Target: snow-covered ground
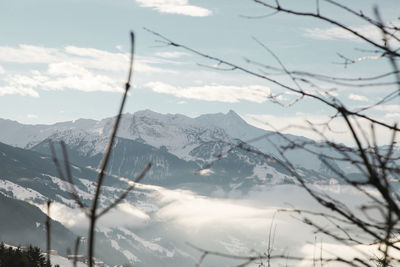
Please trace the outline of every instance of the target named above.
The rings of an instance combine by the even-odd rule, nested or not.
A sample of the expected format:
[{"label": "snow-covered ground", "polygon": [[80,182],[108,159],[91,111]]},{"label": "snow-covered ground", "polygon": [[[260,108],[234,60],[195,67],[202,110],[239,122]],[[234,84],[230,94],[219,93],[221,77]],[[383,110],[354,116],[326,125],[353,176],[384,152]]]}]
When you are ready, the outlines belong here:
[{"label": "snow-covered ground", "polygon": [[[50,261],[53,266],[58,265],[61,267],[73,267],[73,262],[70,260],[64,257],[57,255],[51,255]],[[81,262],[77,262],[77,267],[87,267],[87,265],[85,263]]]}]

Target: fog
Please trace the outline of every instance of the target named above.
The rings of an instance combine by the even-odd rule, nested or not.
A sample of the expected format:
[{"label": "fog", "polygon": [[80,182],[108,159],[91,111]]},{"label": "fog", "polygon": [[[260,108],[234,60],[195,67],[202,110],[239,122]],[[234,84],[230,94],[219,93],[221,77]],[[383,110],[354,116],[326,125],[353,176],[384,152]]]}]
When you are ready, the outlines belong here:
[{"label": "fog", "polygon": [[[264,186],[252,191],[245,195],[236,193],[228,194],[223,197],[214,197],[199,195],[188,190],[172,190],[157,186],[139,185],[140,197],[130,197],[128,202],[119,205],[113,210],[98,220],[98,230],[105,232],[115,229],[127,229],[136,235],[153,240],[170,240],[194,256],[193,262],[202,254],[185,244],[189,243],[205,249],[236,255],[255,255],[264,253],[267,249],[269,238],[269,230],[272,225],[273,254],[303,257],[313,259],[321,253],[325,256],[339,255],[343,257],[352,257],[361,252],[376,253],[376,247],[355,246],[350,249],[319,233],[315,233],[314,229],[300,221],[300,215],[290,212],[277,212],[278,209],[285,208],[290,209],[295,208],[316,211],[325,211],[322,207],[312,199],[304,189],[295,185]],[[368,201],[365,196],[353,188],[341,185],[331,185],[329,186],[313,186],[313,188],[345,203],[354,209]],[[73,209],[59,203],[54,203],[51,214],[53,218],[63,223],[73,230],[80,232],[87,228],[88,222],[80,209]],[[299,266],[310,265],[309,259],[290,263]],[[324,218],[314,218],[314,220],[324,226],[330,226]],[[216,256],[210,256],[205,260],[213,262]],[[284,266],[285,258],[277,261]],[[339,266],[332,263],[323,266]],[[223,259],[217,261],[232,263]],[[132,196],[138,193],[133,192]]]}]

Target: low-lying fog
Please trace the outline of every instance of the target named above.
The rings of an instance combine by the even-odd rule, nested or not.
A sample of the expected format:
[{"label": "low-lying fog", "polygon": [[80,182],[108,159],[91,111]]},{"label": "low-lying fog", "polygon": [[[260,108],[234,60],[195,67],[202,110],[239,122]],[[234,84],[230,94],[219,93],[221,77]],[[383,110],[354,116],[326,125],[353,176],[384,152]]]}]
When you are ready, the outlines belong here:
[{"label": "low-lying fog", "polygon": [[[293,208],[317,211],[323,211],[322,207],[301,187],[294,185],[285,185],[267,186],[243,195],[234,194],[222,197],[208,197],[194,193],[188,190],[172,190],[156,186],[140,185],[138,189],[140,195],[134,202],[122,204],[99,220],[98,227],[101,231],[106,232],[114,228],[124,227],[128,228],[137,235],[147,240],[171,240],[182,247],[193,256],[193,265],[202,255],[186,244],[188,243],[209,250],[235,255],[240,255],[244,256],[262,254],[268,249],[270,227],[272,226],[271,242],[273,243],[273,254],[304,257],[311,259],[315,258],[319,259],[321,253],[325,256],[331,256],[352,257],[357,254],[356,250],[360,250],[370,253],[374,253],[375,247],[358,246],[353,249],[334,242],[331,238],[319,233],[314,233],[314,229],[300,221],[301,216],[295,213],[277,212],[279,208]],[[363,194],[351,187],[341,185],[313,186],[313,187],[354,208],[369,201]],[[61,204],[54,204],[52,208],[52,216],[77,232],[86,233],[87,220],[79,209],[72,209]],[[280,259],[276,262],[281,266],[306,265],[310,266],[313,262],[305,260],[293,262],[285,259]],[[322,226],[332,228],[326,219],[313,219]],[[208,256],[204,262],[213,261],[216,256]],[[226,261],[230,265],[242,263],[239,261]],[[330,263],[323,266],[340,266],[336,263]]]}]

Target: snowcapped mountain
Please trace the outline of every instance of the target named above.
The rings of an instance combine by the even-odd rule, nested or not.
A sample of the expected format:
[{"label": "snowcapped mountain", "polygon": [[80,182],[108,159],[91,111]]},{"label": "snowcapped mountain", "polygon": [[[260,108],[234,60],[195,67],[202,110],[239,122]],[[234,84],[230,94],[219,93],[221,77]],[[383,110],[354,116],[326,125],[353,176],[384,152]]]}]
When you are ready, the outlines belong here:
[{"label": "snowcapped mountain", "polygon": [[[192,238],[202,240],[201,224],[218,224],[219,213],[227,211],[233,222],[237,220],[235,208],[243,209],[246,218],[264,213],[246,206],[233,204],[223,197],[257,191],[265,185],[278,184],[292,184],[297,182],[286,169],[270,156],[276,154],[276,146],[287,146],[293,141],[317,144],[303,137],[279,134],[262,130],[248,124],[234,112],[203,115],[196,118],[169,114],[165,115],[147,110],[124,115],[114,145],[99,205],[103,208],[124,191],[128,180],[133,180],[149,161],[153,166],[142,182],[128,198],[108,215],[102,218],[96,230],[99,244],[96,250],[100,258],[109,263],[128,263],[138,266],[191,266],[199,256],[184,243]],[[53,200],[52,216],[76,235],[86,236],[87,231],[87,220],[69,194],[70,184],[61,179],[50,157],[49,138],[55,142],[57,155],[62,158],[58,140],[66,143],[76,190],[84,203],[89,203],[95,187],[96,171],[102,158],[115,118],[107,118],[99,121],[83,119],[49,125],[24,125],[7,120],[0,121],[0,141],[14,146],[0,143],[0,193],[8,197],[25,201],[44,210],[44,204],[47,199]],[[222,251],[247,253],[244,249],[260,245],[254,243],[254,238],[247,238],[249,231],[234,230],[235,234],[224,232],[225,227],[235,227],[226,226],[211,230],[215,237],[214,248]],[[321,168],[319,158],[312,158],[311,169],[302,167],[306,156],[292,151],[290,157],[299,166],[298,171],[308,183],[329,184],[333,175]],[[271,142],[262,139],[248,144],[242,142],[266,135]],[[210,203],[208,198],[224,196]],[[214,203],[218,203],[219,210],[213,211]],[[187,223],[189,227],[183,232],[181,227]],[[245,244],[238,243],[238,239],[249,241]],[[209,245],[211,240],[207,239],[204,244]],[[202,218],[197,216],[203,211]]]},{"label": "snowcapped mountain", "polygon": [[[278,150],[283,147],[291,147],[292,143],[306,144],[307,149],[317,152],[313,154],[299,148],[287,149],[285,155],[294,165],[311,170],[326,171],[322,162],[319,158],[318,154],[330,155],[335,156],[335,152],[331,149],[304,137],[267,131],[250,125],[232,110],[227,113],[207,114],[194,118],[178,114],[161,114],[148,110],[144,110],[131,114],[124,114],[117,135],[122,138],[139,142],[161,149],[165,150],[183,160],[196,162],[200,164],[215,160],[218,155],[223,154],[239,143],[251,141],[250,145],[264,153],[280,158]],[[80,153],[90,157],[103,152],[113,125],[114,117],[99,121],[82,119],[74,121],[58,123],[51,125],[23,125],[12,121],[0,119],[0,128],[5,130],[0,132],[0,142],[24,148],[31,148],[49,138],[56,140],[63,140],[68,144],[80,145]],[[345,162],[337,162],[338,167],[347,174],[354,171],[351,165]],[[86,145],[78,144],[81,139]]]},{"label": "snowcapped mountain", "polygon": [[[0,223],[1,229],[0,234],[3,240],[16,245],[30,243],[40,246],[42,250],[46,249],[44,225],[46,207],[45,203],[49,198],[52,202],[50,215],[60,222],[53,221],[53,248],[58,250],[61,255],[66,255],[66,248],[73,248],[76,235],[86,236],[87,219],[69,194],[70,184],[61,179],[56,171],[51,159],[33,151],[16,148],[0,143]],[[138,189],[128,197],[126,202],[115,209],[110,216],[104,216],[105,223],[98,226],[96,237],[97,242],[96,251],[96,257],[100,258],[110,265],[131,263],[140,266],[153,262],[155,266],[162,262],[169,266],[175,266],[172,262],[181,262],[182,266],[187,265],[188,261],[193,259],[188,254],[179,249],[183,244],[176,244],[171,240],[164,242],[152,241],[153,237],[141,237],[134,228],[146,222],[146,218],[141,218],[141,211],[129,203],[135,203],[142,209],[148,211],[157,211],[157,207],[149,199],[154,198],[154,190],[144,190]],[[94,179],[97,173],[88,169],[72,165],[71,169],[77,191],[84,203],[89,203],[94,191]],[[105,207],[127,188],[127,183],[107,175],[100,200],[100,207]],[[160,234],[160,228],[154,224],[151,234]],[[81,246],[82,251],[86,249],[86,243],[85,238]],[[74,234],[65,228],[68,227]]]},{"label": "snowcapped mountain", "polygon": [[[230,137],[224,130],[218,127],[203,123],[183,115],[175,114],[169,114],[163,115],[149,110],[145,110],[130,114],[125,114],[122,119],[120,128],[117,135],[126,139],[135,140],[140,140],[152,146],[159,148],[163,147],[171,153],[184,160],[195,160],[199,159],[192,151],[199,146],[210,141],[219,141],[231,144],[235,143],[234,138]],[[113,124],[113,118],[109,118],[101,121],[103,128],[103,132],[108,136]]]},{"label": "snowcapped mountain", "polygon": [[[311,140],[302,136],[297,136],[290,134],[285,134],[264,130],[253,126],[249,124],[236,113],[232,109],[227,113],[205,114],[194,119],[208,125],[222,128],[230,136],[241,140],[248,143],[263,152],[274,156],[278,158],[282,158],[278,150],[284,148],[290,148],[285,150],[285,157],[291,161],[294,165],[311,170],[317,170],[321,172],[329,171],[320,159],[318,155],[327,155],[340,158],[340,155],[333,149],[329,145]],[[331,164],[338,165],[342,172],[349,173],[357,171],[349,162],[336,162]],[[311,153],[303,149],[294,147],[293,144],[302,145],[309,150],[316,152]]]},{"label": "snowcapped mountain", "polygon": [[[205,197],[187,190],[177,189],[173,190],[158,186],[150,185],[138,185],[136,189],[130,193],[125,201],[99,220],[96,230],[96,257],[111,265],[128,263],[137,266],[191,266],[198,260],[198,253],[185,244],[192,239],[201,240],[201,231],[194,228],[186,228],[183,233],[180,221],[176,222],[170,216],[176,216],[178,210],[182,209],[193,214],[184,220],[196,220],[195,214],[204,211],[190,210],[198,204],[189,204],[194,201],[206,207],[206,215],[219,218],[217,213],[211,210],[211,202]],[[19,242],[28,242],[45,248],[43,229],[44,213],[46,209],[44,202],[48,199],[52,200],[51,211],[52,218],[63,225],[54,222],[54,238],[64,241],[63,246],[54,245],[61,255],[65,255],[65,247],[73,247],[74,236],[86,236],[88,222],[81,210],[71,198],[69,193],[70,184],[61,179],[49,157],[34,151],[13,147],[0,143],[0,199],[7,207],[0,205],[0,214],[7,218],[4,222],[14,219],[24,223],[1,228],[0,235],[17,246]],[[88,204],[94,191],[96,172],[81,166],[72,165],[71,169],[77,191],[83,202]],[[109,204],[123,192],[127,185],[126,179],[119,178],[114,176],[106,176],[100,200],[100,209]],[[223,227],[214,231],[215,240],[207,240],[215,249],[222,250],[236,248],[237,237],[233,238],[231,234],[227,235],[228,231]],[[248,232],[239,233],[240,239],[248,240],[246,244],[240,243],[239,249],[254,246],[254,240],[247,237]],[[3,234],[3,230],[12,233],[20,231],[22,234],[25,227],[27,232],[19,239],[13,239],[8,235]],[[65,232],[67,228],[74,233],[65,239],[58,230],[59,226]],[[271,176],[278,176],[282,174],[270,167],[264,166],[271,172]],[[227,199],[218,200],[219,206],[227,204],[227,208],[232,208]],[[212,264],[221,265],[224,259],[213,259]],[[84,239],[80,249],[83,254],[86,249],[86,243]],[[40,215],[30,215],[34,212],[23,212],[24,208],[33,210]],[[146,144],[137,143],[147,148],[156,149]],[[129,140],[121,138],[117,143],[126,141],[133,142]],[[23,213],[30,218],[22,220]],[[227,158],[223,165],[233,160]],[[19,209],[19,205],[27,206]],[[20,215],[14,215],[18,210]],[[31,205],[39,207],[41,211]],[[2,199],[3,194],[7,201]],[[202,223],[207,221],[198,221]]]},{"label": "snowcapped mountain", "polygon": [[[328,155],[334,153],[322,145],[304,137],[281,134],[260,129],[250,125],[232,110],[227,113],[208,114],[193,118],[177,114],[160,114],[149,110],[123,115],[108,170],[110,174],[133,179],[137,176],[148,162],[152,162],[153,166],[144,183],[174,187],[182,186],[182,184],[202,183],[220,187],[228,191],[234,189],[246,191],[254,185],[265,184],[296,183],[295,179],[281,166],[265,159],[271,156],[281,158],[277,149],[291,146],[293,142],[307,144],[307,148],[316,150],[316,155],[300,149],[288,149],[286,155],[301,171],[305,180],[310,182],[327,183],[335,174],[325,167],[317,153]],[[24,125],[7,120],[0,120],[0,127],[8,130],[0,132],[0,141],[23,148],[28,148],[49,156],[48,139],[66,142],[72,163],[97,170],[115,120],[111,117],[99,121],[82,119],[50,125]],[[345,162],[331,162],[330,166],[336,166],[341,171],[350,172]],[[237,146],[255,138],[259,139],[246,145],[255,153]],[[197,172],[205,168],[204,172]]]}]

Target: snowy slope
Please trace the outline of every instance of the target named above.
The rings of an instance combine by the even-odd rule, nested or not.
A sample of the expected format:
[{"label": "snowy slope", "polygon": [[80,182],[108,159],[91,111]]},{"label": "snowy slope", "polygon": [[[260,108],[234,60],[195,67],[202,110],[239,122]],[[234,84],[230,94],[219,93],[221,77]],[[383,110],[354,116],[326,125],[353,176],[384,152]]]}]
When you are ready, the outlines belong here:
[{"label": "snowy slope", "polygon": [[[289,147],[293,144],[298,144],[299,145],[306,144],[306,148],[316,152],[316,154],[329,155],[333,157],[339,157],[341,156],[328,146],[314,141],[305,137],[288,134],[279,134],[275,132],[261,129],[253,126],[249,124],[236,113],[232,110],[225,114],[221,113],[202,115],[194,119],[200,122],[208,125],[222,128],[227,134],[234,138],[247,142],[261,151],[265,153],[273,155],[278,158],[281,158],[277,148],[281,149],[285,147]],[[285,150],[285,156],[295,165],[312,170],[326,170],[325,165],[319,158],[317,155],[298,148]],[[345,173],[355,172],[356,170],[350,163],[344,162],[336,162]]]},{"label": "snowy slope", "polygon": [[[320,154],[329,155],[336,155],[333,151],[322,144],[303,137],[286,134],[282,135],[273,132],[260,129],[250,125],[232,110],[227,113],[207,114],[192,118],[178,114],[161,114],[148,110],[144,110],[131,114],[124,114],[117,135],[126,139],[139,141],[158,148],[163,148],[183,160],[198,161],[204,161],[204,154],[199,156],[194,152],[200,150],[200,146],[209,146],[209,142],[220,142],[217,146],[224,146],[222,151],[226,151],[239,140],[247,142],[255,138],[259,139],[249,144],[265,153],[280,157],[277,148],[288,146],[291,142],[306,143],[308,148]],[[24,148],[32,148],[47,138],[51,137],[57,140],[64,140],[71,143],[84,138],[86,145],[81,147],[81,153],[94,154],[103,152],[109,135],[114,123],[114,118],[107,118],[100,121],[82,119],[50,125],[23,125],[13,121],[0,119],[0,142]],[[312,170],[319,170],[324,169],[321,161],[317,156],[300,149],[288,149],[286,155],[295,165]],[[345,162],[337,162],[338,166],[346,173],[354,172],[353,166]]]},{"label": "snowy slope", "polygon": [[[97,257],[111,265],[128,263],[134,266],[194,266],[202,254],[187,245],[187,242],[212,250],[241,255],[248,255],[256,250],[262,252],[267,248],[268,230],[277,207],[298,206],[310,198],[300,187],[287,185],[293,182],[287,172],[273,162],[268,162],[261,156],[241,154],[240,151],[233,151],[212,167],[215,173],[230,171],[226,176],[200,176],[204,181],[204,191],[208,194],[199,194],[188,190],[141,184],[130,193],[125,201],[99,220],[96,229],[96,247]],[[30,206],[35,205],[43,211],[36,209],[43,217],[29,216],[23,219],[27,211],[22,213],[16,222],[29,224],[15,231],[27,228],[32,233],[38,228],[43,233],[44,200],[52,199],[51,216],[72,231],[75,235],[86,236],[88,221],[82,212],[72,200],[68,192],[69,186],[59,178],[49,157],[35,152],[0,144],[0,198],[4,194],[13,201],[24,200],[31,203],[20,202]],[[302,248],[293,248],[295,242],[303,242],[307,236],[311,236],[311,243],[315,235],[288,222],[290,216],[282,218],[282,215],[275,217],[278,228],[280,248],[282,253],[288,249],[296,253]],[[88,201],[94,190],[96,173],[81,166],[73,166],[72,170],[78,192],[82,199]],[[128,184],[127,179],[107,176],[99,206],[103,208],[122,193]],[[12,211],[17,209],[1,198],[0,207],[1,222],[5,222],[9,225],[19,226],[4,219],[12,218]],[[236,266],[238,262],[229,264],[225,258],[210,257],[205,264],[209,266]],[[210,187],[211,177],[221,179],[221,184],[225,183],[231,187],[231,191],[222,192]],[[345,193],[349,200],[354,193],[348,194],[339,183],[322,190],[333,192],[342,199]],[[299,170],[307,176],[317,177],[316,183],[324,179],[317,173],[307,173],[307,170]],[[243,194],[235,189],[239,186],[254,189],[247,194]],[[40,241],[42,235],[29,239],[29,233],[24,233],[25,240]],[[155,147],[140,143],[143,149],[152,149],[159,153]],[[116,143],[125,142],[134,141],[122,138]],[[83,240],[81,254],[85,252],[85,240]],[[0,235],[4,237],[4,229],[3,225],[0,229]],[[293,231],[302,236],[293,238]],[[205,142],[211,146],[216,146],[215,142]],[[64,259],[58,259],[60,263],[67,264]],[[318,188],[326,188],[319,185],[309,185]],[[286,185],[276,186],[269,185],[282,183]],[[121,148],[128,147],[132,144],[125,144]],[[68,141],[80,141],[74,138]],[[60,255],[66,250],[59,250]],[[360,203],[365,203],[361,198]],[[72,239],[69,244],[74,244]]]},{"label": "snowy slope", "polygon": [[[192,173],[204,166],[211,164],[221,172],[215,174],[219,180],[230,186],[229,176],[232,180],[243,179],[247,177],[256,178],[257,182],[263,181],[273,183],[280,181],[288,181],[288,179],[265,179],[270,176],[270,171],[261,171],[268,162],[258,160],[259,155],[254,155],[244,150],[234,148],[238,143],[257,137],[268,135],[269,140],[263,139],[251,143],[254,149],[270,155],[279,156],[276,147],[286,146],[292,142],[313,142],[306,138],[289,135],[281,136],[275,133],[262,130],[248,124],[234,112],[203,115],[197,118],[190,118],[186,116],[177,114],[160,114],[149,110],[145,110],[130,114],[124,114],[117,134],[120,138],[115,146],[120,147],[113,157],[110,172],[116,175],[132,178],[150,161],[156,164],[152,172],[153,182],[149,179],[149,183],[165,182],[164,176],[183,176],[175,181],[188,177],[192,178]],[[17,143],[19,147],[31,148],[46,154],[43,143],[49,138],[53,140],[66,142],[72,153],[71,157],[77,160],[78,165],[97,168],[108,141],[108,137],[114,124],[114,118],[107,118],[100,121],[88,120],[81,120],[59,123],[52,125],[24,125],[5,120],[0,120],[0,127],[4,127],[8,130],[0,132],[0,139],[9,144]],[[331,172],[324,167],[318,157],[300,149],[287,151],[288,158],[300,168],[316,171],[326,176],[332,176]],[[230,158],[228,152],[233,153],[233,149],[241,160],[234,159],[230,162],[218,160],[221,155],[226,158]],[[139,142],[153,148],[146,148],[143,157],[136,152]],[[206,183],[215,180],[212,174],[210,179],[205,179]],[[328,154],[325,150],[318,148],[317,152]],[[339,168],[350,171],[343,163]],[[181,160],[179,163],[173,156]],[[317,177],[307,177],[312,180]],[[241,172],[237,167],[243,168]],[[231,171],[237,169],[236,173]]]},{"label": "snowy slope", "polygon": [[[53,168],[48,168],[47,163],[53,164],[50,159],[38,153],[9,146],[0,143],[0,155],[12,155],[12,159],[8,161],[0,160],[0,171],[4,169],[15,169],[20,168],[31,172],[31,176],[27,176],[25,172],[15,172],[11,177],[6,173],[0,176],[0,229],[0,235],[2,239],[16,245],[28,242],[39,246],[45,250],[45,241],[44,225],[46,208],[45,201],[49,199],[52,201],[51,210],[51,216],[73,231],[75,235],[85,236],[87,232],[86,228],[88,224],[87,220],[80,209],[72,199],[69,193],[70,185],[58,177]],[[189,254],[175,253],[175,246],[172,242],[165,247],[152,240],[147,240],[134,233],[137,227],[145,225],[148,221],[146,213],[150,211],[157,212],[157,207],[145,202],[137,208],[129,203],[140,203],[151,196],[152,192],[139,190],[128,197],[128,201],[120,205],[109,214],[102,217],[102,222],[98,223],[96,239],[99,245],[96,246],[97,257],[111,265],[144,262],[153,262],[155,267],[162,260],[172,263],[168,266],[174,266],[172,262],[187,262]],[[76,186],[76,190],[85,203],[89,203],[93,193],[94,186],[93,177],[96,173],[81,167],[74,166],[72,170]],[[101,209],[110,204],[112,200],[122,193],[127,186],[126,182],[110,177],[106,177],[106,182],[103,188],[99,203]],[[67,247],[73,247],[75,237],[70,233],[68,238],[60,236],[60,228],[68,231],[60,225],[54,222],[54,238],[65,243],[61,247],[60,242],[53,241],[54,248],[64,255]],[[28,162],[39,162],[34,169]],[[86,246],[85,240],[81,245],[81,249],[85,252]],[[66,264],[65,259],[57,258],[61,263]],[[18,223],[9,223],[15,219]],[[15,233],[22,232],[22,236]],[[39,207],[42,211],[31,205]],[[120,242],[125,239],[128,242]],[[26,215],[26,219],[21,219]]]}]

